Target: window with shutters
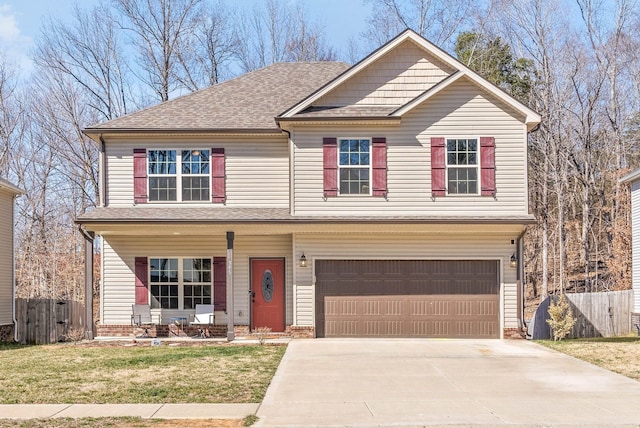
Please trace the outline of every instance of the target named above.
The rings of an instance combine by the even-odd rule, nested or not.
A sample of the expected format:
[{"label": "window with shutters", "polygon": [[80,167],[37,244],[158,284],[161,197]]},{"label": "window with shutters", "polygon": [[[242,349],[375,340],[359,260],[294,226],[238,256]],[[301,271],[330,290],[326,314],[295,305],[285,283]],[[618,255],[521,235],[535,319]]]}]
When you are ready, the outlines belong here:
[{"label": "window with shutters", "polygon": [[196,149],[188,150],[149,150],[147,154],[148,174],[148,194],[149,201],[209,201],[211,177],[210,170],[210,150]]},{"label": "window with shutters", "polygon": [[479,167],[478,139],[446,139],[446,146],[447,194],[470,194],[474,195],[478,194],[479,186],[478,187]]},{"label": "window with shutters", "polygon": [[213,279],[212,263],[210,258],[149,258],[149,281],[151,296],[151,307],[155,308],[184,310],[195,309],[195,304],[211,304]]},{"label": "window with shutters", "polygon": [[370,157],[371,139],[339,139],[338,152],[339,187],[341,195],[371,195],[371,187],[370,183],[371,171],[371,162]]}]

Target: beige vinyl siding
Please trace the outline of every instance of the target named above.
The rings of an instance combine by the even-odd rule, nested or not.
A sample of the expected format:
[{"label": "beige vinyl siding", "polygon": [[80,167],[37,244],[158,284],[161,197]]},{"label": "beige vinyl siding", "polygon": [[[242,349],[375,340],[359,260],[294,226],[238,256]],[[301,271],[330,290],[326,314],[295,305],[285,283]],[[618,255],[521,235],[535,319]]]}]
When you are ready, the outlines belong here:
[{"label": "beige vinyl siding", "polygon": [[0,325],[13,324],[13,288],[12,284],[13,274],[13,194],[0,188]]},{"label": "beige vinyl siding", "polygon": [[[171,236],[109,236],[104,240],[103,258],[104,268],[103,272],[102,324],[130,324],[131,306],[135,300],[135,276],[134,271],[135,257],[226,257],[227,253],[225,236],[214,236],[183,237]],[[293,263],[291,255],[291,235],[250,236],[236,235],[234,242],[234,316],[236,325],[249,325],[249,258],[286,258],[286,323],[292,324],[292,275]],[[189,314],[194,311],[162,310],[163,323],[168,323],[170,317]],[[223,312],[216,312],[216,324],[227,324],[227,318]]]},{"label": "beige vinyl siding", "polygon": [[634,292],[634,307],[633,312],[640,313],[640,180],[637,180],[631,183],[631,201],[632,223],[632,281]]},{"label": "beige vinyl siding", "polygon": [[407,259],[442,260],[446,259],[471,260],[496,260],[501,261],[500,283],[501,287],[501,319],[503,328],[518,328],[516,269],[509,267],[509,259],[516,249],[510,242],[515,236],[491,233],[490,227],[486,227],[484,232],[469,235],[453,234],[445,230],[439,234],[396,234],[392,233],[382,234],[295,234],[294,255],[304,251],[309,263],[307,268],[296,267],[295,278],[296,313],[295,324],[301,326],[314,326],[314,291],[313,264],[316,259],[325,259],[398,260]]},{"label": "beige vinyl siding", "polygon": [[[106,146],[107,168],[107,205],[115,207],[127,207],[133,205],[133,159],[132,154],[134,148],[162,149],[224,148],[226,167],[226,190],[227,200],[225,205],[208,203],[212,208],[229,207],[256,207],[289,208],[289,155],[287,138],[232,137],[221,139],[201,139],[177,137],[172,139],[136,140],[108,140]],[[207,205],[207,201],[206,202],[180,203],[180,205]],[[164,204],[155,202],[146,205],[161,206],[176,205],[176,203]]]},{"label": "beige vinyl siding", "polygon": [[381,106],[387,105],[399,107],[422,93],[455,71],[448,66],[432,57],[425,51],[410,41],[406,41],[395,49],[391,51],[374,63],[315,102],[315,106],[339,106],[354,105]]},{"label": "beige vinyl siding", "polygon": [[[400,125],[384,127],[327,126],[322,128],[301,126],[294,128],[292,139],[294,143],[294,211],[296,215],[374,215],[387,216],[410,215],[457,216],[462,215],[503,216],[528,214],[526,171],[526,130],[522,120],[513,116],[505,105],[500,104],[468,80],[461,80],[404,116]],[[431,198],[431,186],[430,137],[480,137],[495,136],[496,154],[496,198],[464,195]],[[388,198],[361,196],[341,196],[323,199],[322,137],[387,137],[387,178]]]}]

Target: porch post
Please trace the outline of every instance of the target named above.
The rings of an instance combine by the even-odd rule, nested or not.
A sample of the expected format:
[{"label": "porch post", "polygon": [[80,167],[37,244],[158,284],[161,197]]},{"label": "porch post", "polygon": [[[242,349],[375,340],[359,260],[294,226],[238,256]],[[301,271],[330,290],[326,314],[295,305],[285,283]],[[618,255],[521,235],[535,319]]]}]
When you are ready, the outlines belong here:
[{"label": "porch post", "polygon": [[84,233],[85,241],[84,239],[85,246],[84,250],[85,266],[85,323],[86,339],[90,340],[94,340],[93,323],[93,254],[93,248],[94,238],[93,233],[89,232]]},{"label": "porch post", "polygon": [[233,255],[234,233],[235,232],[229,231],[226,233],[227,241],[227,256],[226,260],[227,264],[226,285],[226,293],[227,297],[226,302],[228,320],[227,339],[230,341],[234,340],[234,299],[233,276]]}]

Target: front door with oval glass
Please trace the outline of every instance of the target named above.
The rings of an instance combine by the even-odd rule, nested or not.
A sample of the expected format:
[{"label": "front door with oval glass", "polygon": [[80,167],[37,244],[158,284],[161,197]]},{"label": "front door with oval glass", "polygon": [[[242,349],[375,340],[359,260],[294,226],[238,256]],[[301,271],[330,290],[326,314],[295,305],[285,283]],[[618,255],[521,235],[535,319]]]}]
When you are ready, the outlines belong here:
[{"label": "front door with oval glass", "polygon": [[251,259],[251,305],[252,309],[251,326],[252,330],[262,327],[269,327],[274,332],[283,332],[285,328],[285,315],[284,274],[285,264],[284,259]]}]

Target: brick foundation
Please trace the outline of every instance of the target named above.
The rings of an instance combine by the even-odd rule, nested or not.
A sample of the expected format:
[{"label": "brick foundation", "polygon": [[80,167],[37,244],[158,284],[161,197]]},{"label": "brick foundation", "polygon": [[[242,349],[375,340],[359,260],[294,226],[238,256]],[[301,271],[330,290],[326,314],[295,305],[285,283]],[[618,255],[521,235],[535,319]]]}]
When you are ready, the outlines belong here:
[{"label": "brick foundation", "polygon": [[315,338],[315,328],[312,326],[287,326],[286,332],[294,338]]},{"label": "brick foundation", "polygon": [[[152,325],[148,327],[148,332],[151,337],[165,337],[186,336],[186,337],[198,335],[202,327],[208,336],[219,338],[226,337],[227,325],[193,326],[187,326],[186,324],[182,330],[179,326],[159,325]],[[144,329],[136,326],[124,325],[97,325],[96,332],[96,337],[128,337],[133,338],[144,334]],[[170,328],[172,333],[170,334]]]},{"label": "brick foundation", "polygon": [[7,325],[0,325],[0,342],[13,342],[14,340],[14,328],[13,324],[9,324]]},{"label": "brick foundation", "polygon": [[504,328],[503,331],[503,335],[504,339],[524,339],[525,337],[524,332],[519,328]]}]

